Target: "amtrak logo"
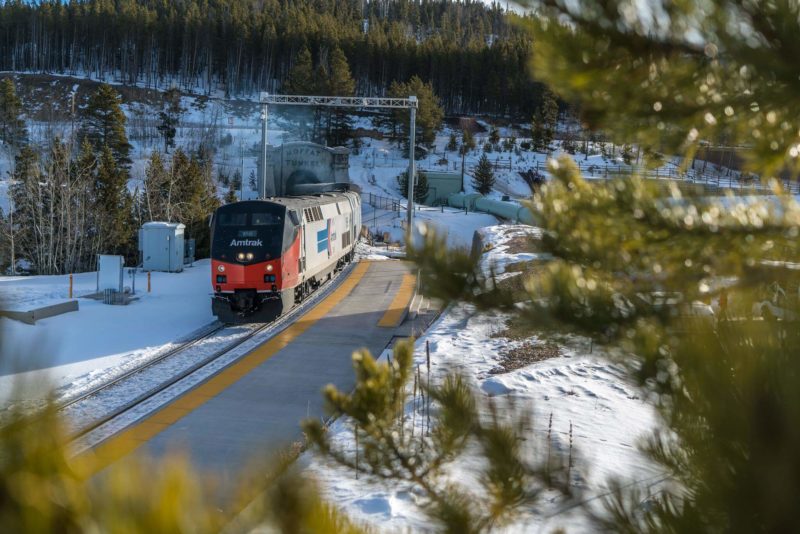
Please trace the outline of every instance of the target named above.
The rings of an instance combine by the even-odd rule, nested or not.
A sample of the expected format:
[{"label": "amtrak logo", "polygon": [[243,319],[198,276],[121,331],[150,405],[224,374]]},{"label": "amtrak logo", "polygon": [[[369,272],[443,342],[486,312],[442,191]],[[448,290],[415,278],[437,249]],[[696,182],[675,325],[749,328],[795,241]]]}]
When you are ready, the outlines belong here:
[{"label": "amtrak logo", "polygon": [[230,244],[231,247],[236,246],[242,247],[243,246],[260,247],[264,246],[261,239],[233,239]]}]

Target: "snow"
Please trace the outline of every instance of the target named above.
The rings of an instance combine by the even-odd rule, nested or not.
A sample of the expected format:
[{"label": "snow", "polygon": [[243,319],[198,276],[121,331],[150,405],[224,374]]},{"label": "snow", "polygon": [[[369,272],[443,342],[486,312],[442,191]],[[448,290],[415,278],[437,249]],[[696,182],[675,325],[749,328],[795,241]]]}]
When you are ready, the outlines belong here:
[{"label": "snow", "polygon": [[[510,532],[553,531],[561,527],[570,532],[588,532],[592,530],[586,511],[578,505],[585,500],[597,512],[612,479],[649,488],[664,482],[666,476],[637,447],[641,440],[661,424],[654,407],[638,397],[636,386],[627,382],[622,366],[591,340],[577,336],[548,337],[544,333],[533,331],[528,339],[514,341],[498,336],[508,316],[497,313],[478,313],[469,305],[452,305],[415,344],[415,364],[425,368],[425,345],[429,343],[431,354],[431,377],[434,382],[441,381],[447,373],[459,372],[469,378],[476,391],[516,407],[532,410],[532,425],[527,430],[530,447],[545,443],[549,434],[556,450],[568,450],[570,425],[573,433],[575,464],[571,478],[572,487],[582,491],[581,502],[570,501],[551,491],[531,509],[526,509],[502,530]],[[306,451],[299,461],[320,484],[324,495],[351,517],[385,531],[424,531],[431,526],[417,505],[417,490],[403,484],[371,480],[362,473],[357,480],[353,472],[323,459],[313,451]],[[541,236],[540,229],[495,226],[481,231],[493,246],[482,258],[482,264],[506,265],[528,258],[524,253],[509,252],[507,245],[510,240],[524,234],[534,239]],[[545,341],[559,346],[559,356],[509,372],[492,375],[503,351],[526,342],[541,343]],[[475,455],[469,453],[449,466],[446,479],[472,489],[483,464]],[[332,442],[349,453],[354,452],[353,431],[344,419],[333,421],[329,430]],[[413,403],[406,404],[406,425],[412,424]],[[547,429],[552,415],[552,430]],[[417,426],[423,418],[416,416]]]},{"label": "snow", "polygon": [[[23,393],[27,397],[45,393],[47,387],[63,388],[67,386],[76,387],[79,383],[131,362],[143,359],[163,350],[167,344],[177,341],[213,321],[210,303],[209,260],[200,260],[180,273],[152,272],[152,292],[147,294],[147,273],[139,272],[136,276],[136,300],[125,306],[113,306],[85,298],[79,298],[80,311],[40,320],[33,326],[0,317],[4,353],[0,367],[0,403],[20,399],[12,396],[13,384],[20,379],[39,389]],[[4,296],[4,309],[27,310],[68,300],[68,275],[59,276],[0,277],[0,293]],[[96,272],[74,274],[74,294],[79,297],[94,292],[96,287]],[[130,279],[126,274],[125,285],[130,287]]]},{"label": "snow", "polygon": [[429,228],[433,228],[440,235],[445,236],[448,248],[470,249],[475,231],[481,228],[497,224],[497,219],[492,215],[481,213],[468,213],[450,208],[445,210],[433,209],[426,209],[415,213],[417,228],[419,232],[419,225],[424,225]]},{"label": "snow", "polygon": [[[511,241],[522,239],[529,244],[542,239],[542,232],[541,228],[524,225],[496,225],[480,229],[481,239],[489,248],[489,253],[481,256],[480,268],[483,274],[488,277],[493,273],[498,279],[504,279],[507,267],[517,263],[536,260],[547,260],[551,258],[551,254],[543,253],[511,251]],[[512,277],[518,273],[509,273]]]}]

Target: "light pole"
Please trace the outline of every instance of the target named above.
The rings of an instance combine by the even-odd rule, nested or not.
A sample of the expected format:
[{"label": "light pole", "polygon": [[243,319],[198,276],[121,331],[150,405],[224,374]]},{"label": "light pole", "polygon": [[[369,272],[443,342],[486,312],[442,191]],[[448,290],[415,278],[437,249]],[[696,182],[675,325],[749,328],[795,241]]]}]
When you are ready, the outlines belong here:
[{"label": "light pole", "polygon": [[416,108],[417,100],[416,96],[409,96],[409,102],[413,103],[410,109],[409,161],[408,174],[408,187],[407,210],[407,232],[412,232],[414,201],[415,164],[415,140],[416,118]]}]

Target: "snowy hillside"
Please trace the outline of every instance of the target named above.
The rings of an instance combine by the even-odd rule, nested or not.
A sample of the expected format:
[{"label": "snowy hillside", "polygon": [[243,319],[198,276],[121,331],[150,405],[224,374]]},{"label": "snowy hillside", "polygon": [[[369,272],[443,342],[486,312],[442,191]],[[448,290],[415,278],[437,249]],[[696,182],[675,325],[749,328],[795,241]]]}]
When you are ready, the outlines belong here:
[{"label": "snowy hillside", "polygon": [[[214,178],[228,177],[242,176],[245,199],[253,195],[250,180],[255,177],[261,137],[260,107],[256,97],[234,99],[185,94],[180,99],[181,112],[174,143],[178,149],[195,150],[200,144],[214,148]],[[55,136],[68,139],[77,134],[80,126],[80,112],[88,95],[96,89],[97,83],[86,79],[55,75],[48,82],[40,77],[21,76],[19,80],[31,141],[44,147]],[[390,129],[380,115],[354,111],[351,115],[352,129],[360,132],[359,149],[354,149],[350,159],[350,178],[365,191],[393,198],[402,198],[395,178],[408,167],[407,153],[398,142],[389,140]],[[127,136],[133,147],[130,190],[141,189],[147,162],[153,151],[164,151],[164,142],[158,131],[158,114],[162,110],[161,93],[157,90],[115,85],[122,94],[123,110],[127,118]],[[496,184],[493,196],[528,197],[531,190],[517,172],[538,168],[543,171],[546,159],[559,153],[559,143],[555,142],[555,152],[548,154],[527,150],[503,151],[499,144],[487,157],[496,167]],[[455,122],[444,124],[427,156],[417,162],[418,169],[461,172],[462,158],[457,152],[446,150],[450,134],[460,135],[461,131]],[[290,121],[297,108],[275,106],[270,109],[269,142],[274,145],[297,139],[296,124]],[[491,125],[478,120],[482,132],[475,133],[476,148],[464,158],[466,191],[472,192],[471,176],[487,142]],[[0,149],[0,208],[8,209],[8,175],[13,163],[11,155]],[[498,128],[503,139],[514,137],[518,146],[525,139],[527,124],[509,126]],[[619,164],[605,158],[597,151],[581,161],[587,165]],[[218,181],[219,196],[226,194],[228,185]],[[75,115],[70,111],[75,97]]]}]

